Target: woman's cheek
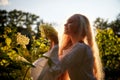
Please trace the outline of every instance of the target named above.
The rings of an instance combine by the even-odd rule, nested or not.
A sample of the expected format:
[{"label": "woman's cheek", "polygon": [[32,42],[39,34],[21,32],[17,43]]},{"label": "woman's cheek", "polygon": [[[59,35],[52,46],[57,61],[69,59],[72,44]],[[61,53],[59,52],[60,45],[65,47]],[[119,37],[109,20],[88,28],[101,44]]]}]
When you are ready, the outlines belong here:
[{"label": "woman's cheek", "polygon": [[71,28],[72,26],[73,25],[69,24],[68,27]]}]

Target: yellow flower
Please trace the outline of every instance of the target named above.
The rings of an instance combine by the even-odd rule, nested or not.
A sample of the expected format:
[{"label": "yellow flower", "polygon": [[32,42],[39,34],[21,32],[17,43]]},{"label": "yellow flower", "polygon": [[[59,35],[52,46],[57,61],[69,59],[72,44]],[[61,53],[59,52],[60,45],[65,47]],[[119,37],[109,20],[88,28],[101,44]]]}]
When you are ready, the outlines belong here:
[{"label": "yellow flower", "polygon": [[21,35],[21,33],[17,33],[17,44],[19,44],[23,46],[23,48],[26,48],[26,45],[30,43],[29,42],[30,39],[24,35]]},{"label": "yellow flower", "polygon": [[6,38],[5,43],[9,46],[10,45],[12,41],[11,38]]}]

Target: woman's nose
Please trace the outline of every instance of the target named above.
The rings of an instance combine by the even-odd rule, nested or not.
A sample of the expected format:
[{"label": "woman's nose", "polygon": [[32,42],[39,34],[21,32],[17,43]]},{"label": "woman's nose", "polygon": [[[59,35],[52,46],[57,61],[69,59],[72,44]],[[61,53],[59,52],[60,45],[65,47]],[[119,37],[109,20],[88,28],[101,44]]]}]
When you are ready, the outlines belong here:
[{"label": "woman's nose", "polygon": [[64,24],[65,28],[67,25],[68,24]]}]

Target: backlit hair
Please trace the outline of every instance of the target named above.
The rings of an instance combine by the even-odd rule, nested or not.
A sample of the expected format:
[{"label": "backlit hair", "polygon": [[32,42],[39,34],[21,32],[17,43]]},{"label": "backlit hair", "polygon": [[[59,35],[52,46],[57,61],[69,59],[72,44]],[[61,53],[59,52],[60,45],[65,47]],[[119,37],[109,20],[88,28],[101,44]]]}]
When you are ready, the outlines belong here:
[{"label": "backlit hair", "polygon": [[[93,35],[93,31],[90,25],[88,18],[86,16],[79,14],[75,14],[72,16],[77,16],[75,17],[80,18],[78,19],[80,24],[79,23],[78,31],[77,35],[74,36],[79,37],[79,40],[77,41],[82,41],[87,44],[87,45],[91,47],[93,53],[94,59],[94,67],[93,72],[94,70],[94,75],[96,76],[97,80],[103,80],[104,73],[103,75],[103,73],[101,60],[99,55],[99,51],[95,40],[95,36]],[[59,51],[59,55],[60,55],[64,54],[61,52],[67,47],[72,45],[72,43],[68,35],[64,34],[63,35],[62,42],[61,42]],[[64,75],[64,79],[67,80],[67,79],[65,79],[65,73]]]}]

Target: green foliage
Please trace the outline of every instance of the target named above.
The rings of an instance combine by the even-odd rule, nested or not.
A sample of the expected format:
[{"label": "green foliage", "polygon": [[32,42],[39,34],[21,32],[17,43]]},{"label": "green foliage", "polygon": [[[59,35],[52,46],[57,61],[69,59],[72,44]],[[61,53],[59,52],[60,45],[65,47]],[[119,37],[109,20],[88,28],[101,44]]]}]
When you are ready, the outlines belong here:
[{"label": "green foliage", "polygon": [[16,32],[14,32],[15,30],[12,31],[11,28],[7,27],[4,27],[4,31],[3,35],[0,35],[0,38],[4,40],[5,41],[0,42],[0,78],[6,79],[10,79],[12,78],[13,80],[17,79],[20,80],[18,79],[23,77],[19,77],[25,75],[23,72],[23,74],[19,74],[22,72],[20,72],[22,68],[22,65],[27,66],[25,65],[29,65],[26,67],[30,67],[33,66],[28,60],[24,58],[23,54],[26,54],[26,50],[27,51],[25,47],[24,49],[21,45],[17,44],[17,39],[16,41],[17,37]]},{"label": "green foliage", "polygon": [[108,23],[108,20],[103,19],[99,17],[94,21],[94,25],[93,25],[97,30],[97,34],[96,38],[100,52],[100,55],[102,59],[104,69],[105,73],[105,80],[119,80],[120,78],[119,73],[120,75],[120,15],[119,13],[115,20]]},{"label": "green foliage", "polygon": [[31,62],[33,62],[38,59],[38,58],[43,56],[44,53],[48,51],[50,47],[50,43],[49,40],[48,40],[44,38],[41,37],[38,39],[33,38],[33,41],[32,46],[30,51],[31,57]]},{"label": "green foliage", "polygon": [[30,79],[30,75],[28,74],[30,74],[29,69],[31,67],[35,67],[32,64],[32,62],[41,57],[43,57],[42,54],[48,51],[50,43],[49,42],[49,41],[43,38],[35,39],[34,37],[30,50],[27,49],[26,44],[27,46],[29,42],[29,38],[24,35],[20,34],[21,33],[14,32],[12,32],[16,30],[11,30],[11,28],[7,27],[5,27],[4,32],[4,34],[0,36],[1,39],[4,39],[4,41],[0,42],[0,79],[4,79],[21,80],[26,80]]},{"label": "green foliage", "polygon": [[[97,29],[97,31],[96,40],[99,48],[101,59],[102,57],[102,60],[105,71],[108,70],[106,73],[106,76],[112,77],[114,74],[113,75],[107,75],[107,74],[111,73],[112,74],[112,71],[120,71],[120,40],[114,33],[112,29],[108,29],[100,30],[102,29]],[[119,72],[118,74],[117,72],[115,76],[118,76]]]},{"label": "green foliage", "polygon": [[109,27],[108,25],[108,21],[103,19],[99,17],[95,19],[97,20],[94,21],[94,25],[93,26],[99,29],[105,29]]},{"label": "green foliage", "polygon": [[117,36],[120,37],[120,15],[119,13],[115,20],[108,23],[108,20],[106,20],[102,18],[99,17],[95,19],[97,20],[94,21],[94,25],[93,26],[98,29],[103,29],[103,30],[108,28],[112,28],[112,29]]},{"label": "green foliage", "polygon": [[[41,38],[40,37],[36,39],[37,38],[33,38],[36,37],[33,31],[31,31],[31,26],[36,24],[37,26],[37,20],[38,16],[36,16],[36,15],[24,12],[15,10],[8,12],[4,10],[0,10],[0,80],[2,79],[5,80],[31,80],[29,68],[32,67],[34,67],[34,65],[32,65],[32,61],[33,62],[37,59],[41,57],[43,57],[42,54],[48,51],[50,43],[49,42],[47,39]],[[22,27],[27,27],[26,29]]]},{"label": "green foliage", "polygon": [[0,26],[7,26],[8,25],[14,27],[15,26],[20,27],[24,27],[22,26],[27,27],[28,27],[34,24],[35,25],[36,23],[36,26],[38,21],[36,20],[40,17],[38,16],[37,16],[34,14],[29,13],[27,12],[23,12],[19,10],[20,11],[16,10],[13,10],[8,12],[5,10],[0,10],[0,15],[1,13],[0,18]]},{"label": "green foliage", "polygon": [[116,35],[118,35],[119,38],[120,36],[120,14],[116,17],[118,18],[114,21],[113,21],[109,24],[110,26],[113,30]]}]

